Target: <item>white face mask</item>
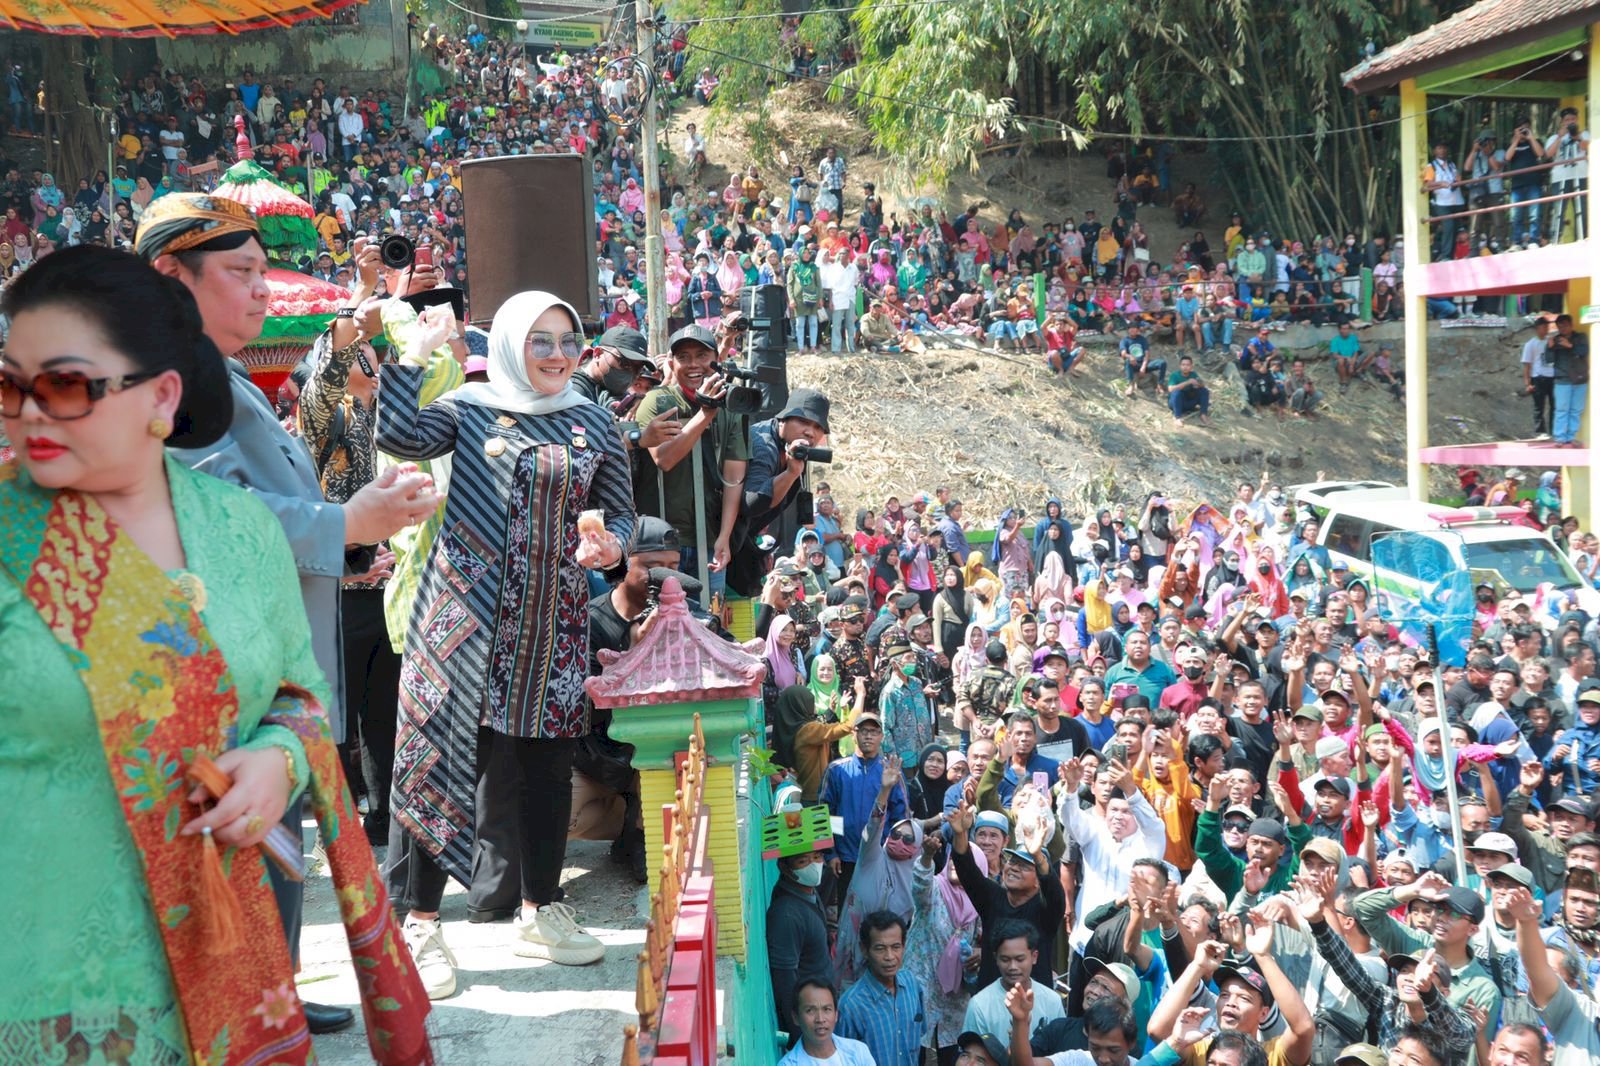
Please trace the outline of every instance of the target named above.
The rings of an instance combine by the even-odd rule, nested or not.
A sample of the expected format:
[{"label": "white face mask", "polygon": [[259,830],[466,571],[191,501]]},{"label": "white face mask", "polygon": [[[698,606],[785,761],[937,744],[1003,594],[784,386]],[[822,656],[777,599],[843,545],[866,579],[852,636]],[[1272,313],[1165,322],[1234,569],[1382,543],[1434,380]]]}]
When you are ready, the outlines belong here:
[{"label": "white face mask", "polygon": [[792,872],[796,881],[802,885],[815,888],[821,884],[823,869],[823,864],[814,862]]}]

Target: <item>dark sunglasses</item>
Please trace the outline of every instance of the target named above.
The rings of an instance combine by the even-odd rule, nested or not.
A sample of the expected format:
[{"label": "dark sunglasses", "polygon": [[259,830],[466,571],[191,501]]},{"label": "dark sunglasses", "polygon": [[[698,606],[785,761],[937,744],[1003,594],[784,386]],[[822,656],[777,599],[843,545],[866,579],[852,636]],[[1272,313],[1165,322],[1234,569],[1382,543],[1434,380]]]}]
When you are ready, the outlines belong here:
[{"label": "dark sunglasses", "polygon": [[1222,823],[1222,827],[1226,830],[1231,830],[1243,832],[1248,830],[1250,822],[1242,820],[1229,820]]},{"label": "dark sunglasses", "polygon": [[43,413],[56,420],[74,420],[90,415],[94,404],[112,392],[118,392],[158,377],[166,368],[114,377],[91,378],[80,371],[48,371],[35,375],[30,382],[7,371],[0,371],[0,409],[6,417],[20,417],[25,396],[32,396]]},{"label": "dark sunglasses", "polygon": [[889,839],[909,844],[915,842],[915,835],[909,832],[892,832]]}]

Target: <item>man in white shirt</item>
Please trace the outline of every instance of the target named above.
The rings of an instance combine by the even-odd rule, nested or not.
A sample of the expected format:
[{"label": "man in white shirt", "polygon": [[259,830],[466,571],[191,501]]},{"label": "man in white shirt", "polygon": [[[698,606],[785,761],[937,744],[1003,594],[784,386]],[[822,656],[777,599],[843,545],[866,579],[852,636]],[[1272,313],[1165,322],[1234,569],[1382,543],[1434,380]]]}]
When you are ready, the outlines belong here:
[{"label": "man in white shirt", "polygon": [[698,133],[694,123],[686,124],[684,139],[682,143],[683,156],[689,167],[691,175],[698,177],[700,171],[707,163],[705,139]]},{"label": "man in white shirt", "polygon": [[[1458,184],[1460,176],[1455,164],[1449,159],[1449,146],[1442,141],[1434,146],[1433,158],[1424,169],[1422,176],[1423,186],[1430,194],[1430,217],[1455,214],[1463,210],[1465,205],[1464,194]],[[1432,226],[1432,261],[1439,261],[1452,257],[1455,244],[1456,219],[1448,219]]]},{"label": "man in white shirt", "polygon": [[[1163,859],[1166,846],[1165,824],[1139,790],[1131,770],[1113,759],[1097,771],[1115,777],[1114,791],[1106,804],[1104,817],[1079,807],[1078,792],[1083,767],[1074,759],[1060,765],[1064,785],[1057,813],[1061,823],[1081,851],[1081,889],[1077,901],[1089,901],[1090,907],[1128,895],[1134,860],[1142,858]],[[1091,934],[1075,912],[1070,944],[1080,952]]]},{"label": "man in white shirt", "polygon": [[1561,240],[1566,215],[1569,207],[1573,214],[1576,238],[1582,240],[1586,234],[1586,202],[1587,155],[1591,138],[1589,131],[1581,129],[1577,109],[1567,106],[1560,113],[1557,131],[1546,142],[1546,154],[1557,163],[1550,171],[1549,195],[1580,194],[1573,199],[1552,204],[1551,241],[1555,243]]},{"label": "man in white shirt", "polygon": [[337,121],[337,129],[341,151],[345,162],[349,163],[359,150],[365,130],[365,123],[361,115],[356,110],[354,97],[346,96]]},{"label": "man in white shirt", "polygon": [[851,256],[850,251],[839,252],[843,262],[834,261],[831,256],[821,267],[820,281],[829,298],[830,316],[831,351],[836,354],[843,350],[850,353],[855,352],[856,312],[856,298],[861,273]]},{"label": "man in white shirt", "polygon": [[1555,366],[1548,360],[1546,339],[1552,322],[1548,317],[1541,317],[1534,322],[1534,334],[1523,346],[1521,357],[1525,392],[1533,398],[1536,439],[1549,439],[1553,418],[1553,393]]},{"label": "man in white shirt", "polygon": [[1027,1031],[1030,1036],[1045,1024],[1065,1017],[1060,996],[1047,986],[1033,979],[1032,972],[1037,963],[1040,939],[1038,929],[1032,924],[1015,919],[1003,919],[989,934],[995,945],[995,960],[1000,976],[972,996],[964,1016],[963,1031],[1002,1034],[1010,1032],[1012,1020],[1007,1008],[1007,994],[1019,985],[1031,985],[1030,997],[1033,1005]]}]

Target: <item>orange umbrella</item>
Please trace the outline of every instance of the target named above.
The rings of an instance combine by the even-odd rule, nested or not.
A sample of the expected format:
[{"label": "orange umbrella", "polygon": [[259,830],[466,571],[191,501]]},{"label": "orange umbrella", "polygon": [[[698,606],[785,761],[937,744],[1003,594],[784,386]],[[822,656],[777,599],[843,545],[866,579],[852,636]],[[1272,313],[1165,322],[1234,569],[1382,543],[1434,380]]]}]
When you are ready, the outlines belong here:
[{"label": "orange umbrella", "polygon": [[182,36],[223,33],[232,34],[277,26],[289,26],[308,19],[326,17],[333,11],[364,0],[141,0],[58,0],[49,3],[38,0],[0,0],[0,26],[37,32],[122,37]]}]

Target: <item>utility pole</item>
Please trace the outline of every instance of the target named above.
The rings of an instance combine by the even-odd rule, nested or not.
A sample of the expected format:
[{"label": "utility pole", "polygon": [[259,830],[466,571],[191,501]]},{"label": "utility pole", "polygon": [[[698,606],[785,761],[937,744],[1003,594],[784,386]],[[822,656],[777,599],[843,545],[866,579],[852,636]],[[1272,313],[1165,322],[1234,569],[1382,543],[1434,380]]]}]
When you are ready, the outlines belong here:
[{"label": "utility pole", "polygon": [[643,69],[634,71],[644,83],[644,99],[641,104],[641,139],[642,171],[645,196],[646,235],[644,246],[647,300],[647,338],[651,355],[657,358],[667,353],[667,310],[665,298],[663,243],[660,219],[661,203],[657,111],[654,90],[654,52],[656,29],[655,17],[648,0],[635,0],[636,40],[636,66],[642,63]]}]

